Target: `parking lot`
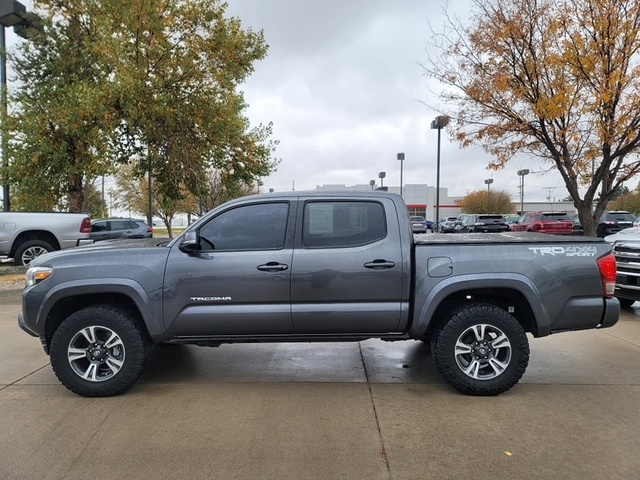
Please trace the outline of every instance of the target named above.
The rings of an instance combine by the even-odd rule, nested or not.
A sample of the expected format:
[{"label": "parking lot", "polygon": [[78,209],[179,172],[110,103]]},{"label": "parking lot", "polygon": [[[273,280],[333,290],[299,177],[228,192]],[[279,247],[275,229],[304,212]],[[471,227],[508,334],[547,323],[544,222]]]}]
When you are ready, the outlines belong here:
[{"label": "parking lot", "polygon": [[419,342],[386,343],[374,340],[359,343],[223,345],[217,349],[192,346],[165,346],[157,348],[149,370],[136,385],[120,397],[89,399],[72,394],[59,384],[37,339],[24,334],[17,326],[20,291],[12,289],[0,291],[0,479],[85,479],[89,478],[166,479],[395,479],[631,479],[640,477],[640,307],[624,312],[620,322],[612,329],[571,333],[531,340],[531,362],[522,382],[504,395],[486,398],[462,396],[439,377],[426,346]]}]

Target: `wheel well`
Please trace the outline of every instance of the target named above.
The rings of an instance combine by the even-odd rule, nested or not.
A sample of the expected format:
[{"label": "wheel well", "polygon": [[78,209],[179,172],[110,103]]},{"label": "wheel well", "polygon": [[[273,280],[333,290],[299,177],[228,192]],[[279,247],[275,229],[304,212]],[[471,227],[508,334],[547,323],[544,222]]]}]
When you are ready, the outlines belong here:
[{"label": "wheel well", "polygon": [[90,294],[63,298],[54,304],[47,317],[45,327],[46,342],[48,347],[55,331],[68,316],[86,307],[99,305],[115,307],[128,313],[136,323],[145,333],[147,329],[138,308],[132,299],[124,294],[113,293],[108,295],[102,294],[98,295]]},{"label": "wheel well", "polygon": [[10,256],[14,255],[19,246],[26,242],[34,240],[40,240],[49,243],[56,250],[60,250],[60,245],[56,237],[51,232],[45,231],[30,231],[26,232],[23,232],[17,236],[13,243],[11,251]]},{"label": "wheel well", "polygon": [[533,312],[527,300],[523,294],[515,289],[501,288],[484,288],[461,291],[453,293],[444,299],[438,306],[433,316],[428,328],[426,337],[431,337],[433,333],[439,330],[449,319],[454,312],[468,303],[475,302],[481,302],[491,304],[503,309],[512,315],[521,325],[525,331],[535,335],[537,332],[537,326]]}]

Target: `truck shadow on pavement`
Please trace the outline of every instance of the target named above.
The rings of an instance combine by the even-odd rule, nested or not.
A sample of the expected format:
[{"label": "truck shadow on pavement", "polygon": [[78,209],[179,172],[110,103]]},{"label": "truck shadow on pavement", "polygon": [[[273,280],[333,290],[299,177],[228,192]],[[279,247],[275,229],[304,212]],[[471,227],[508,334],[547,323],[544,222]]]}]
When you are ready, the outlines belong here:
[{"label": "truck shadow on pavement", "polygon": [[428,346],[421,342],[383,342],[379,340],[368,340],[360,343],[277,343],[224,345],[212,348],[189,345],[158,345],[140,383],[248,383],[252,382],[273,383],[289,382],[314,383],[359,383],[363,382],[380,383],[444,383],[437,371]]}]

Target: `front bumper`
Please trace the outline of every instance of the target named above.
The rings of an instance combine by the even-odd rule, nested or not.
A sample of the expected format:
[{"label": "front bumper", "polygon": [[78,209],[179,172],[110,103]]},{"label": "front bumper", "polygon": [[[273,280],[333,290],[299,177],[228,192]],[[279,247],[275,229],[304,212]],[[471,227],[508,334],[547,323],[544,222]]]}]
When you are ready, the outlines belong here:
[{"label": "front bumper", "polygon": [[31,336],[36,337],[38,336],[38,334],[29,329],[25,324],[24,319],[23,313],[19,313],[18,316],[18,323],[20,328]]}]

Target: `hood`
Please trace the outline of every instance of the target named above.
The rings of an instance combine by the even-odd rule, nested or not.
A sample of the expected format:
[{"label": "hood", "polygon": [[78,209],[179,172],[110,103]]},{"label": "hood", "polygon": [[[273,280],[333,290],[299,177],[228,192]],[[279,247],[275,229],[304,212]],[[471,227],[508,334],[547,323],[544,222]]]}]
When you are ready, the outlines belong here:
[{"label": "hood", "polygon": [[41,255],[34,259],[30,264],[30,266],[40,265],[52,261],[56,262],[60,260],[91,257],[92,258],[108,256],[109,257],[119,256],[126,257],[130,257],[140,250],[158,250],[163,249],[174,239],[162,238],[151,238],[149,239],[117,239],[101,241],[93,244],[56,251]]},{"label": "hood", "polygon": [[635,242],[640,242],[640,227],[635,227],[633,228],[627,228],[620,231],[614,234],[605,237],[605,240],[610,243],[626,241]]}]

